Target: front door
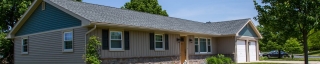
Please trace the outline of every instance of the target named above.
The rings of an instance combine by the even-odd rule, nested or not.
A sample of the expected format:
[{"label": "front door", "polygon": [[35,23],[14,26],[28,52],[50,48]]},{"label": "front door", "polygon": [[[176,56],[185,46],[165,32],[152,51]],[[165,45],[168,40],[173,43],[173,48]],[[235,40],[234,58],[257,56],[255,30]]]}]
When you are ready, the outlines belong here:
[{"label": "front door", "polygon": [[183,36],[181,37],[180,46],[180,60],[181,64],[183,64],[184,61],[185,63],[186,57],[186,41],[185,36]]}]

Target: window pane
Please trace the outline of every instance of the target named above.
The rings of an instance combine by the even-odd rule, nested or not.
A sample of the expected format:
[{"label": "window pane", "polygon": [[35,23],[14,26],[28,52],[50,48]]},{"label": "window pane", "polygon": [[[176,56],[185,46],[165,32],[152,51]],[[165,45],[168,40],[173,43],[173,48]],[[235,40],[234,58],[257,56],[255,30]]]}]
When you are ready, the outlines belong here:
[{"label": "window pane", "polygon": [[66,33],[64,33],[65,41],[71,41],[73,36],[72,37],[72,33],[70,32]]},{"label": "window pane", "polygon": [[208,45],[208,46],[212,46],[209,44],[211,44],[211,40],[209,39],[207,39]]},{"label": "window pane", "polygon": [[163,42],[156,42],[156,48],[163,48]]},{"label": "window pane", "polygon": [[72,49],[72,41],[64,41],[65,43],[65,49]]},{"label": "window pane", "polygon": [[198,38],[195,38],[195,44],[198,44]]},{"label": "window pane", "polygon": [[23,52],[27,52],[28,50],[28,46],[27,48],[28,44],[28,39],[23,39]]},{"label": "window pane", "polygon": [[120,35],[123,33],[119,32],[111,32],[111,39],[121,39],[122,36]]},{"label": "window pane", "polygon": [[211,46],[208,46],[208,52],[211,52]]},{"label": "window pane", "polygon": [[158,41],[164,41],[162,39],[162,35],[155,35],[155,40]]},{"label": "window pane", "polygon": [[207,51],[206,47],[207,49],[206,43],[206,39],[200,39],[200,52],[206,52]]},{"label": "window pane", "polygon": [[121,40],[111,40],[111,48],[121,48],[121,44],[122,46],[121,41]]},{"label": "window pane", "polygon": [[195,45],[195,52],[199,52],[198,49],[199,48],[198,45]]}]

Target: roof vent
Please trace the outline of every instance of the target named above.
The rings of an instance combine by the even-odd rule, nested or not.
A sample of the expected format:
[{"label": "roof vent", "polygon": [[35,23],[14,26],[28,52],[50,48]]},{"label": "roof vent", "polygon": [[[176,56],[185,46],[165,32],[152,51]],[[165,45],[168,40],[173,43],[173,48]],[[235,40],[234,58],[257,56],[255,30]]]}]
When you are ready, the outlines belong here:
[{"label": "roof vent", "polygon": [[205,23],[212,23],[209,21],[207,22]]}]

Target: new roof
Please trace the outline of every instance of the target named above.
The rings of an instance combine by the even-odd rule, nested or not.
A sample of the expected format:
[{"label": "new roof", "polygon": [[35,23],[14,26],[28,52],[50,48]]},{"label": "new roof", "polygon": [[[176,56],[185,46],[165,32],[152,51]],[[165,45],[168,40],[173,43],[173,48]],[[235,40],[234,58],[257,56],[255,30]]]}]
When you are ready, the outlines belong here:
[{"label": "new roof", "polygon": [[76,2],[72,0],[48,0],[62,7],[88,20],[94,22],[101,22],[119,24],[135,26],[147,27],[154,28],[183,31],[196,33],[213,34],[236,34],[250,19],[250,18],[235,20],[219,22],[205,23],[194,21],[176,18],[170,17],[166,17],[164,16],[135,11],[123,9],[112,7],[100,5],[81,2]]},{"label": "new roof", "polygon": [[[152,28],[164,30],[178,31],[192,33],[200,34],[215,35],[238,35],[238,32],[247,24],[249,24],[254,27],[253,23],[252,22],[249,18],[234,20],[217,22],[206,23],[195,21],[177,18],[158,15],[141,12],[130,10],[106,6],[94,4],[82,2],[77,2],[73,0],[43,0],[44,1],[50,4],[79,19],[83,20],[88,21],[91,23],[95,23],[97,22],[101,23],[114,24],[131,26],[147,28]],[[19,30],[19,26],[20,28],[26,20],[27,17],[31,15],[34,9],[38,7],[34,5],[39,5],[42,0],[38,0],[36,0],[33,4],[23,16],[12,30],[7,37],[10,38],[14,37],[14,33]],[[254,29],[260,37],[262,37],[261,36],[257,29],[255,27]]]}]

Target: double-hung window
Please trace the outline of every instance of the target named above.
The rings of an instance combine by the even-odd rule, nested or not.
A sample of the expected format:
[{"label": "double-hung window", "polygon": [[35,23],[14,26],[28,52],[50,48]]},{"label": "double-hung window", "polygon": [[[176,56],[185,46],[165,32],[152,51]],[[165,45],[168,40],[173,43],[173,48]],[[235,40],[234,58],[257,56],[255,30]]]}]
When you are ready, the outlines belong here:
[{"label": "double-hung window", "polygon": [[154,39],[155,37],[155,50],[164,50],[164,44],[165,46],[163,34],[155,34]]},{"label": "double-hung window", "polygon": [[73,50],[73,32],[71,31],[66,31],[68,32],[64,32],[63,38],[64,36],[63,43],[63,51],[66,52],[72,52]]},{"label": "double-hung window", "polygon": [[117,51],[122,51],[123,49],[123,43],[122,39],[123,39],[122,35],[123,35],[122,31],[110,31],[110,50]]},{"label": "double-hung window", "polygon": [[29,42],[27,38],[23,38],[22,41],[22,52],[21,50],[22,54],[28,54],[28,46]]},{"label": "double-hung window", "polygon": [[199,54],[200,52],[200,54],[203,53],[211,53],[211,49],[212,45],[211,47],[212,43],[211,45],[211,39],[209,38],[195,38],[194,42],[195,40],[195,53]]}]

